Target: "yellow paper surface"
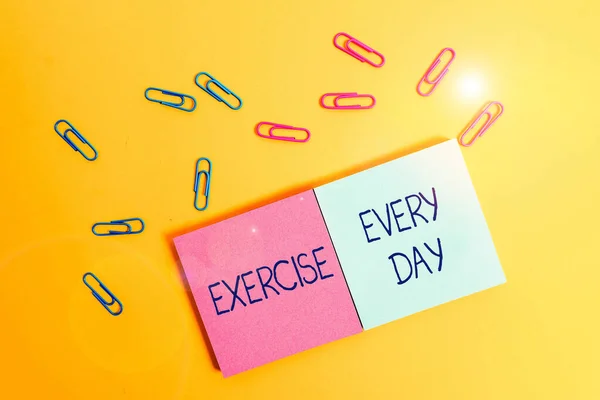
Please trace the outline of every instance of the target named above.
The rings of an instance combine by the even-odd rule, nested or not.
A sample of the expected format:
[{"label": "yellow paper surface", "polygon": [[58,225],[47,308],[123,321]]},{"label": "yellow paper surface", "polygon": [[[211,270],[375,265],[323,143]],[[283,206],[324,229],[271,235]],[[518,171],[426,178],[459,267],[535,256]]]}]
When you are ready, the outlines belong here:
[{"label": "yellow paper surface", "polygon": [[[535,399],[590,399],[600,397],[598,327],[599,291],[598,230],[600,126],[597,120],[599,3],[581,0],[553,3],[534,1],[305,1],[56,1],[4,0],[0,5],[0,72],[2,131],[0,135],[0,225],[1,399],[125,399],[274,398]],[[508,281],[505,285],[226,379],[216,369],[201,324],[180,278],[181,271],[171,241],[174,236],[459,135],[483,104],[493,99],[504,103],[505,113],[473,147],[462,150]],[[446,76],[431,98],[418,97],[414,87],[442,47],[452,47],[458,53]],[[386,56],[386,65],[377,70],[333,48],[333,35],[346,31]],[[369,111],[339,112],[320,109],[318,99],[325,92],[373,93],[377,106]],[[309,128],[313,136],[305,145],[258,139],[252,128],[261,120]],[[243,109],[233,112],[204,93],[192,82],[199,71],[207,71],[244,99]],[[52,131],[55,121],[65,117],[99,150],[98,160],[87,162]],[[213,161],[210,207],[202,213],[193,208],[194,164],[202,156]],[[90,233],[92,223],[132,217],[144,218],[147,230],[141,235],[99,238]],[[80,281],[86,271],[94,272],[124,304],[124,314],[112,318]],[[191,94],[199,102],[195,112],[187,113],[146,101],[143,94],[148,86]]]}]

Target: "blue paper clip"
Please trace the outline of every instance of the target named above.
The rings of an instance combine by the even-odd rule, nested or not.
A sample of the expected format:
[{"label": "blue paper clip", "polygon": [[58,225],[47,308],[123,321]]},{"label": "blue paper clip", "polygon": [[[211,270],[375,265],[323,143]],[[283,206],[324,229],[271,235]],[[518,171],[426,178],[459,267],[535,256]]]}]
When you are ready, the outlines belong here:
[{"label": "blue paper clip", "polygon": [[[94,235],[99,236],[126,235],[131,234],[138,234],[144,231],[145,226],[144,221],[140,218],[132,218],[130,219],[116,220],[108,222],[98,222],[92,226],[92,231]],[[124,227],[127,229],[125,231],[119,230],[108,230],[108,233],[97,232],[96,228],[101,226],[117,227]],[[139,221],[140,225],[139,229],[134,231],[129,221]]]},{"label": "blue paper clip", "polygon": [[[196,168],[196,172],[194,188],[195,196],[194,200],[194,204],[195,208],[199,211],[204,211],[208,206],[209,200],[209,196],[211,173],[211,161],[207,158],[201,158],[197,160]],[[202,208],[198,207],[199,189],[200,180],[202,175],[206,175],[206,183],[203,195],[205,198],[205,204]],[[208,170],[200,170],[200,163],[204,160],[208,162]]]},{"label": "blue paper clip", "polygon": [[[223,103],[233,110],[239,110],[242,106],[242,101],[240,97],[239,97],[220,82],[212,77],[211,75],[205,72],[201,72],[196,75],[195,80],[195,84],[218,101]],[[218,87],[227,94],[234,96],[238,100],[239,104],[237,107],[233,106],[220,96],[212,90],[209,86],[212,83]],[[209,79],[204,86],[198,82],[198,78],[203,75],[207,76]]]},{"label": "blue paper clip", "polygon": [[[94,147],[75,129],[71,123],[66,120],[62,119],[55,122],[54,128],[55,132],[75,150],[75,151],[80,153],[86,160],[90,161],[94,161],[98,157],[98,153]],[[94,152],[94,156],[90,159],[68,136],[69,132],[73,133],[82,143],[88,146]],[[64,123],[68,125],[68,128],[61,133],[58,128],[59,123]]]},{"label": "blue paper clip", "polygon": [[[86,286],[91,290],[93,295],[103,306],[111,315],[116,316],[120,315],[123,310],[123,305],[105,285],[91,272],[88,272],[83,275],[83,281]],[[96,280],[99,285],[110,297],[110,302],[105,300],[86,280],[86,276],[92,276]],[[115,303],[119,305],[119,311],[113,312],[109,307],[115,304]]]},{"label": "blue paper clip", "polygon": [[[195,110],[196,106],[196,102],[195,98],[189,95],[179,93],[161,89],[152,87],[146,89],[145,94],[146,99],[152,102],[156,102],[160,104],[182,110],[187,112],[191,112]],[[149,97],[149,91],[157,91],[162,94],[175,97],[179,99],[179,102],[173,102],[162,100],[157,99]],[[184,108],[183,106],[186,98],[192,99],[193,106],[190,108]]]}]

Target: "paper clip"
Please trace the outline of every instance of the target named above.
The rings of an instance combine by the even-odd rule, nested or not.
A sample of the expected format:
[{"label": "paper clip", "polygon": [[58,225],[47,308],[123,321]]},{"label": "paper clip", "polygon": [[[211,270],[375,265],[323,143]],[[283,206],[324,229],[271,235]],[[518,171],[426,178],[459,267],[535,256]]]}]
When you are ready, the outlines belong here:
[{"label": "paper clip", "polygon": [[[128,219],[116,220],[108,222],[98,222],[92,226],[92,231],[94,235],[99,236],[110,236],[119,235],[138,234],[144,231],[145,226],[144,221],[140,218],[132,218]],[[99,232],[95,229],[98,227],[105,227],[103,226],[112,227],[124,227],[126,230],[108,230],[108,232]],[[135,230],[134,231],[129,221],[138,221],[140,225],[139,229]]]},{"label": "paper clip", "polygon": [[[309,130],[304,128],[298,128],[296,127],[268,122],[261,122],[256,125],[255,130],[256,134],[261,137],[271,139],[287,141],[296,142],[307,142],[311,135]],[[292,136],[281,136],[273,134],[274,131],[280,129],[278,130],[301,131],[306,133],[306,138],[302,139],[297,139]],[[262,134],[260,131],[260,127],[263,125],[272,126],[269,128],[268,135]]]},{"label": "paper clip", "polygon": [[[494,101],[487,104],[481,112],[466,129],[459,137],[459,142],[462,146],[469,147],[491,127],[495,122],[502,114],[504,110],[503,106],[500,102]],[[464,139],[468,132],[475,127],[478,123],[485,115],[486,121],[476,134],[475,134],[471,140],[465,143]],[[498,105],[498,112],[494,115],[488,110],[492,105]]]},{"label": "paper clip", "polygon": [[[83,281],[86,286],[91,290],[93,295],[103,306],[111,315],[116,316],[120,315],[123,310],[123,305],[105,285],[91,272],[88,272],[83,275]],[[86,280],[86,276],[92,276],[96,280],[99,285],[110,297],[110,301],[105,300]],[[115,304],[115,303],[119,305],[119,311],[113,312],[109,307]]]},{"label": "paper clip", "polygon": [[[214,78],[209,74],[205,72],[201,72],[196,75],[195,80],[196,85],[211,96],[218,101],[223,103],[233,110],[239,110],[242,106],[242,101],[240,97],[239,97],[220,82]],[[218,87],[227,94],[232,96],[236,98],[239,104],[236,108],[212,90],[209,86],[212,83]],[[207,76],[209,79],[204,86],[198,82],[198,78],[203,75]]]},{"label": "paper clip", "polygon": [[[196,107],[196,102],[195,98],[189,95],[179,93],[175,92],[152,87],[145,90],[145,96],[147,100],[178,109],[188,112],[194,111]],[[157,99],[149,97],[149,92],[156,91],[168,96],[171,96],[179,99],[179,102],[173,102],[162,100]],[[190,98],[193,104],[191,108],[184,108],[183,106],[186,98]]]},{"label": "paper clip", "polygon": [[[380,53],[363,43],[355,38],[344,32],[340,32],[334,36],[333,42],[335,47],[355,58],[362,62],[366,62],[371,65],[378,68],[383,66],[385,63],[385,57]],[[381,62],[377,64],[363,56],[354,50],[350,48],[350,44],[354,44],[363,50],[374,54],[380,58]],[[341,36],[349,39],[344,42],[343,46],[340,46],[336,40]]]},{"label": "paper clip", "polygon": [[[419,82],[417,86],[417,90],[418,94],[425,97],[430,95],[433,93],[437,86],[448,71],[450,65],[453,61],[456,55],[455,51],[451,48],[444,48],[438,54],[436,58],[427,70]],[[435,79],[431,79],[430,75],[435,69],[439,64],[443,55],[447,51],[451,53],[451,57],[444,68],[438,75]],[[424,81],[427,84],[432,85],[431,89],[426,93],[422,92],[420,88]]]},{"label": "paper clip", "polygon": [[[327,109],[336,109],[340,110],[357,109],[370,109],[374,107],[376,103],[374,96],[367,94],[347,93],[327,93],[320,97],[320,105]],[[357,99],[360,98],[371,98],[371,105],[362,106],[357,104],[355,105],[340,105],[338,100],[345,99]],[[328,97],[334,97],[333,106],[329,106],[325,104],[325,99]]]},{"label": "paper clip", "polygon": [[[209,201],[209,195],[211,175],[211,171],[212,167],[211,162],[208,158],[204,158],[204,157],[197,160],[196,169],[196,173],[194,187],[195,196],[194,201],[194,207],[199,211],[203,211],[208,207]],[[203,207],[198,207],[199,189],[198,191],[202,174],[205,175],[206,179],[205,188],[203,194],[205,198],[205,203]],[[208,162],[208,170],[200,170],[200,165],[203,160]]]},{"label": "paper clip", "polygon": [[[97,159],[98,153],[94,147],[75,129],[71,123],[66,120],[62,119],[56,122],[54,127],[55,132],[65,141],[70,145],[72,149],[81,154],[85,159],[89,161],[93,161]],[[86,155],[75,143],[73,143],[72,139],[68,137],[69,132],[73,133],[83,144],[88,146],[94,152],[94,156],[91,158]],[[61,133],[58,128],[58,124],[64,123],[68,125],[68,128]]]}]

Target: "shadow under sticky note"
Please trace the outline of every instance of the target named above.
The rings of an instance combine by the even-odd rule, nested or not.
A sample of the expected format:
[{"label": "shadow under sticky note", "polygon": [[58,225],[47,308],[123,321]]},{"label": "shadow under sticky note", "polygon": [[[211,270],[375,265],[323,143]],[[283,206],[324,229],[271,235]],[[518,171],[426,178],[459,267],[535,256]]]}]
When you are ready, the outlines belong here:
[{"label": "shadow under sticky note", "polygon": [[222,373],[226,377],[298,352],[363,331],[313,191],[311,190],[178,237],[174,241],[197,306],[203,320]]},{"label": "shadow under sticky note", "polygon": [[364,329],[369,329],[443,303],[504,283],[505,278],[466,166],[457,142],[451,140],[317,188],[315,192]]}]

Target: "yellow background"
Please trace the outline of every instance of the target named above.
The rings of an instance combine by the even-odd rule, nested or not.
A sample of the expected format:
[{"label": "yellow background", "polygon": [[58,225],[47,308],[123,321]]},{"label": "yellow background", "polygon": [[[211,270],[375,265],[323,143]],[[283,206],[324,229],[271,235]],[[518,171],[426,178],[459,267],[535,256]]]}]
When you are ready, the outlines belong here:
[{"label": "yellow background", "polygon": [[[0,257],[0,399],[256,399],[295,398],[500,399],[600,399],[598,208],[600,201],[600,125],[597,115],[600,56],[598,50],[600,2],[594,1],[350,1],[157,1],[3,0],[0,6],[0,67],[2,131],[0,135],[1,228]],[[180,277],[180,269],[171,241],[174,236],[456,136],[487,100],[503,101],[505,113],[475,145],[463,152],[509,283],[224,380],[214,365],[202,327]],[[415,93],[416,84],[441,47],[453,47],[458,55],[434,96],[423,98]],[[346,31],[386,55],[387,64],[378,70],[335,50],[331,40],[338,31]],[[318,107],[319,95],[336,90],[375,94],[378,106],[369,111],[334,112]],[[252,127],[263,120],[310,128],[314,137],[305,145],[258,139]],[[245,106],[235,113],[194,86],[195,73],[206,70],[243,98]],[[56,135],[52,126],[59,118],[67,118],[100,151],[97,161],[87,162]],[[211,202],[208,211],[198,213],[192,205],[195,160],[203,156],[213,160]],[[111,318],[80,281],[84,272],[93,271],[124,303],[123,315]],[[141,216],[148,226],[142,235],[100,238],[90,233],[93,222]],[[146,101],[142,92],[151,85],[196,96],[198,110],[187,113]],[[460,85],[468,77],[478,77],[483,85],[480,95],[467,97]]]}]

